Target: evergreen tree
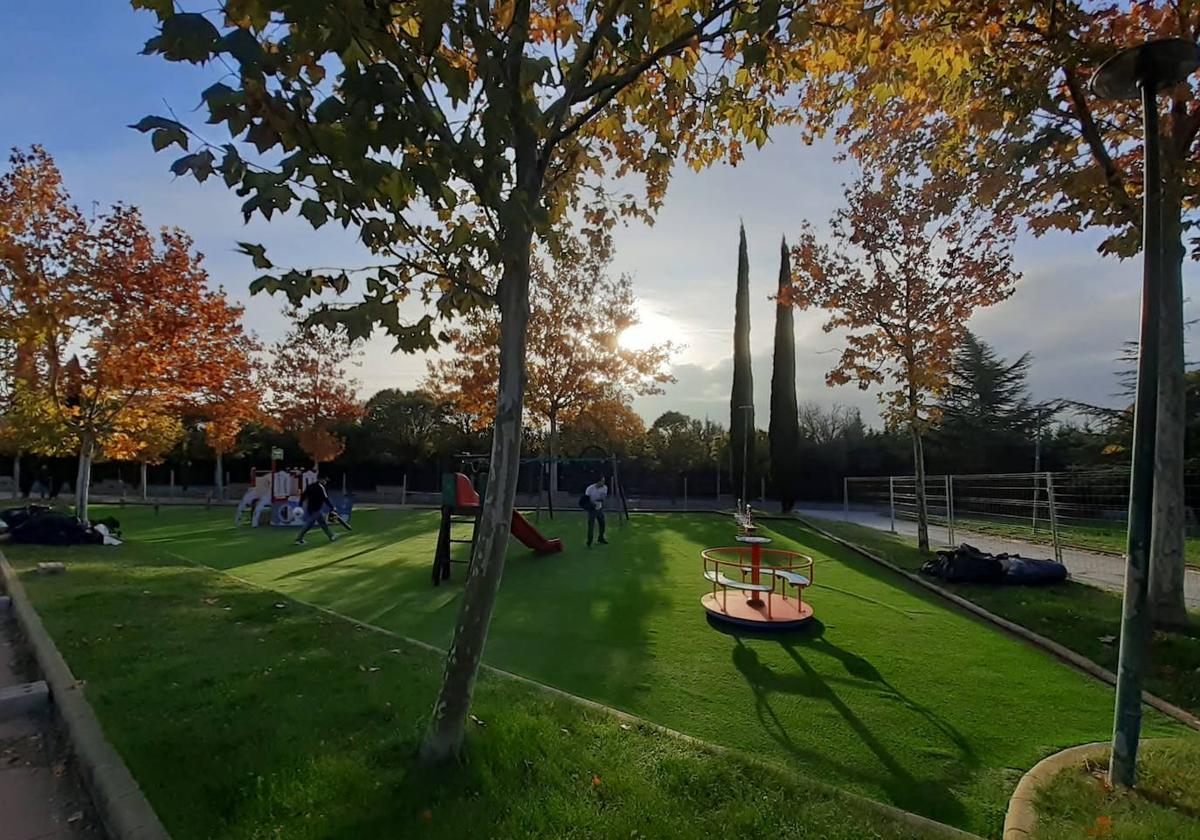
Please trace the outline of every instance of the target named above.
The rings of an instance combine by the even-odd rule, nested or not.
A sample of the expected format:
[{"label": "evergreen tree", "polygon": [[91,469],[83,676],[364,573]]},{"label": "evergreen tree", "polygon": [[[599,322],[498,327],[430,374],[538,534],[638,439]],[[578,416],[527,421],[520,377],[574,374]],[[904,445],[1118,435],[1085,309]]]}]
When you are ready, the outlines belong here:
[{"label": "evergreen tree", "polygon": [[[753,383],[750,344],[750,308],[748,256],[744,225],[740,229],[734,335],[734,364],[731,403],[730,439],[733,489],[734,494],[741,498],[744,486],[746,495],[752,493],[752,480],[748,474],[743,482],[743,473],[748,469],[744,460],[744,451],[753,449],[753,441],[747,442],[747,434],[751,434],[754,427],[753,394]],[[751,406],[748,411],[743,406]]]},{"label": "evergreen tree", "polygon": [[790,512],[794,505],[796,496],[796,479],[799,455],[799,425],[796,386],[796,372],[793,311],[787,291],[791,284],[790,256],[785,238],[781,246],[781,262],[778,283],[773,364],[771,386],[769,432],[771,482],[783,512]]},{"label": "evergreen tree", "polygon": [[1027,352],[1011,362],[1001,357],[985,342],[968,332],[956,352],[947,388],[940,402],[941,424],[935,439],[937,448],[944,450],[947,470],[962,472],[1025,470],[1032,468],[1032,436],[1037,419],[1037,409],[1030,403],[1027,377],[1032,358]]}]

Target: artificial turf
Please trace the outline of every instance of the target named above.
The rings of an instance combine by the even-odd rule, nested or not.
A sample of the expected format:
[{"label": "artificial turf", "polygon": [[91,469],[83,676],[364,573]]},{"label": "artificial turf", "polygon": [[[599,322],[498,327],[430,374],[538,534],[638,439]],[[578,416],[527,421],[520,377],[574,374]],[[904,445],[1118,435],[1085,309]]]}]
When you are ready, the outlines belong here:
[{"label": "artificial turf", "polygon": [[[442,656],[374,632],[135,542],[119,550],[94,547],[63,550],[18,546],[8,549],[45,624],[79,680],[109,737],[175,840],[308,840],[526,838],[706,840],[714,836],[775,837],[799,840],[918,840],[924,833],[826,787],[815,787],[785,772],[703,748],[484,671],[477,687],[463,763],[437,769],[419,767],[414,759],[441,673]],[[28,571],[33,561],[65,554],[70,564],[67,574],[44,578]]]},{"label": "artificial turf", "polygon": [[[539,523],[546,536],[564,536],[568,548],[560,555],[537,556],[513,544],[485,655],[490,663],[716,743],[744,749],[802,772],[979,833],[997,833],[1010,788],[1025,769],[1055,749],[1109,736],[1113,694],[1107,687],[945,605],[904,581],[796,524],[771,522],[774,547],[803,549],[818,561],[810,597],[818,620],[807,632],[774,640],[727,634],[708,627],[698,600],[708,587],[700,575],[699,549],[732,542],[731,520],[711,515],[636,515],[625,527],[610,526],[610,546],[582,547],[583,517],[572,514]],[[353,534],[330,546],[318,536],[306,547],[292,547],[288,531],[231,527],[227,511],[164,509],[159,514],[130,508],[119,514],[128,535],[144,546],[230,572],[245,580],[433,644],[448,643],[458,607],[462,567],[449,585],[432,588],[429,577],[437,526],[436,512],[359,511]],[[1155,716],[1147,716],[1147,733],[1178,732]]]},{"label": "artificial turf", "polygon": [[[1122,594],[1070,581],[1050,587],[1016,587],[1001,585],[944,583],[939,581],[940,585],[1000,616],[1022,625],[1079,653],[1111,671],[1116,672],[1119,651],[1115,641],[1119,637],[1122,609]],[[1151,639],[1145,689],[1200,717],[1200,611],[1191,611],[1191,626],[1173,631],[1156,630]],[[846,522],[814,519],[814,523],[827,532],[858,545],[911,572],[917,572],[929,556],[918,551],[913,539]]]}]

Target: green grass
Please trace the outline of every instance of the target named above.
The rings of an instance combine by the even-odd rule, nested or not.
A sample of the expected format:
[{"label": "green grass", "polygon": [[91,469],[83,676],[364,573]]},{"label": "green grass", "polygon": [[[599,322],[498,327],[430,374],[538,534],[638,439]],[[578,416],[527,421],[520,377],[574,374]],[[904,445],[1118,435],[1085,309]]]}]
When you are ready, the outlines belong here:
[{"label": "green grass", "polygon": [[1104,765],[1093,764],[1060,772],[1038,795],[1036,803],[1038,819],[1034,840],[1093,840],[1098,837],[1113,840],[1193,840],[1200,837],[1200,744],[1193,739],[1186,741],[1151,742],[1144,745],[1139,754],[1139,780],[1134,790],[1112,790],[1104,782]]},{"label": "green grass", "polygon": [[[1108,523],[1104,524],[1059,524],[1060,544],[1064,546],[1113,554],[1124,555],[1126,549],[1127,531],[1123,523]],[[1042,523],[1035,532],[1032,525],[1018,522],[956,517],[955,522],[956,528],[1003,538],[1016,539],[1039,544],[1052,545],[1053,541],[1049,523]],[[1188,537],[1185,541],[1185,557],[1187,565],[1200,569],[1200,538]]]},{"label": "green grass", "polygon": [[[68,574],[51,578],[24,573],[25,586],[112,739],[175,840],[418,838],[710,838],[716,836],[900,840],[917,840],[920,834],[867,811],[862,804],[814,787],[788,774],[703,750],[643,727],[624,728],[617,719],[485,672],[478,685],[465,764],[434,772],[416,766],[413,757],[440,678],[441,657],[184,562],[146,544],[131,543],[120,549],[72,549]],[[54,550],[10,547],[8,556],[24,569],[39,558],[62,555]]]},{"label": "green grass", "polygon": [[[513,544],[485,658],[496,665],[713,742],[755,752],[765,759],[943,821],[984,833],[998,832],[1008,793],[1023,770],[1056,749],[1109,736],[1112,696],[1108,688],[952,609],[890,573],[797,525],[772,522],[777,547],[804,548],[817,559],[816,587],[810,594],[820,622],[800,636],[761,640],[719,633],[707,625],[698,601],[707,588],[700,576],[699,549],[731,542],[731,522],[706,515],[638,515],[625,528],[611,527],[612,546],[583,549],[583,519],[572,513],[541,525],[547,535],[566,538],[564,554],[540,558]],[[449,641],[459,602],[462,566],[452,584],[431,588],[428,574],[436,535],[436,513],[356,512],[354,534],[330,546],[319,537],[307,548],[292,548],[290,532],[267,529],[233,531],[225,511],[127,509],[121,514],[128,534],[138,540],[119,550],[88,549],[71,552],[117,569],[128,556],[152,566],[178,555],[228,571],[246,580],[443,647]],[[1148,715],[1147,732],[1176,732],[1157,717]],[[37,594],[56,584],[36,581]]]},{"label": "green grass", "polygon": [[[1074,582],[1048,587],[1011,587],[998,585],[941,583],[943,586],[997,614],[1058,642],[1112,671],[1116,671],[1118,650],[1113,638],[1119,635],[1122,604],[1121,595]],[[1192,628],[1179,632],[1156,632],[1153,637],[1146,688],[1153,693],[1200,716],[1200,613],[1192,611]],[[927,557],[918,551],[912,538],[883,532],[868,527],[832,520],[820,520],[819,525],[828,532],[861,546],[907,570],[917,572]]]}]

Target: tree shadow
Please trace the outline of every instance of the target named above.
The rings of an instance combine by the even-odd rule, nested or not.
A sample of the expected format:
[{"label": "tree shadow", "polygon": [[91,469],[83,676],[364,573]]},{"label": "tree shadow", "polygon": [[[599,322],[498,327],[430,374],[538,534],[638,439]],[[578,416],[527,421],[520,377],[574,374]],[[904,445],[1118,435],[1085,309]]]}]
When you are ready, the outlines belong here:
[{"label": "tree shadow", "polygon": [[[786,639],[774,639],[798,667],[797,671],[779,671],[762,662],[754,649],[743,643],[743,637],[730,633],[737,640],[731,654],[733,665],[745,680],[755,699],[755,713],[764,731],[801,765],[815,769],[817,776],[833,775],[882,789],[890,800],[900,807],[954,824],[962,824],[967,812],[960,799],[951,792],[945,779],[918,779],[831,686],[831,682],[860,683],[864,681],[876,684],[913,710],[925,715],[958,746],[966,763],[971,766],[978,764],[972,748],[956,731],[893,688],[871,663],[863,658],[840,649],[823,639],[823,627],[816,625],[811,632]],[[784,721],[772,705],[771,697],[776,694],[800,696],[828,704],[844,721],[877,760],[881,772],[869,772],[824,752],[797,744],[791,731],[803,721]],[[841,662],[849,677],[842,680],[824,677],[801,655],[799,647],[816,647]]]}]

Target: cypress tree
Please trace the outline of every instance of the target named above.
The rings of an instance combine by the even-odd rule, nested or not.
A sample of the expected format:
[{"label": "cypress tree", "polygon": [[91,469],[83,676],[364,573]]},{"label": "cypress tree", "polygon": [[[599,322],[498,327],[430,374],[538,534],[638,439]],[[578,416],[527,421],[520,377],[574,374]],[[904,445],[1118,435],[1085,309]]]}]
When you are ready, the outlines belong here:
[{"label": "cypress tree", "polygon": [[[743,461],[743,450],[753,462],[754,438],[747,440],[746,435],[753,435],[754,425],[753,398],[753,381],[750,348],[750,309],[748,256],[744,225],[740,229],[734,335],[734,363],[731,399],[730,439],[733,491],[735,496],[741,497],[743,493],[743,471],[749,468]],[[753,491],[751,476],[747,474],[744,487],[746,495],[751,495]],[[750,410],[743,410],[741,406],[751,406]]]},{"label": "cypress tree", "polygon": [[790,512],[794,505],[796,496],[796,477],[799,464],[799,423],[797,402],[793,310],[786,293],[791,284],[789,253],[785,238],[781,244],[781,256],[775,326],[773,364],[771,386],[769,432],[771,484],[780,503],[782,512]]}]

